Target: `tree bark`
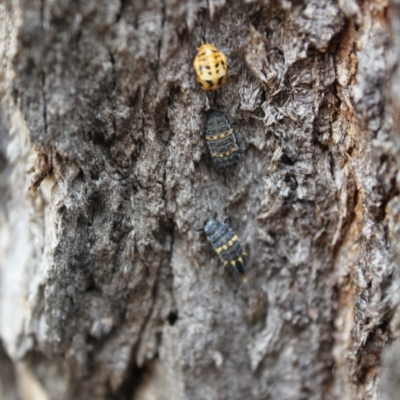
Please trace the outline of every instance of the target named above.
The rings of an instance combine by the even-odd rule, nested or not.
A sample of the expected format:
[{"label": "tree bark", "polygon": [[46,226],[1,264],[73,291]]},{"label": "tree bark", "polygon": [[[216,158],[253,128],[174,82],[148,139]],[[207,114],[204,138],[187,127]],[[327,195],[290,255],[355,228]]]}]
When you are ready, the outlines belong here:
[{"label": "tree bark", "polygon": [[[373,0],[241,1],[208,0],[94,1],[7,0],[0,7],[0,91],[2,98],[0,137],[0,339],[0,395],[7,399],[294,399],[393,399],[398,397],[400,315],[399,310],[400,217],[399,176],[400,80],[400,1]],[[224,112],[238,137],[242,153],[239,165],[220,172],[213,169],[204,138],[204,117],[209,107]],[[215,214],[237,232],[247,252],[247,283],[221,265],[203,233],[195,231]],[[228,56],[229,83],[217,92],[203,92],[196,82],[191,64],[203,35]]]}]

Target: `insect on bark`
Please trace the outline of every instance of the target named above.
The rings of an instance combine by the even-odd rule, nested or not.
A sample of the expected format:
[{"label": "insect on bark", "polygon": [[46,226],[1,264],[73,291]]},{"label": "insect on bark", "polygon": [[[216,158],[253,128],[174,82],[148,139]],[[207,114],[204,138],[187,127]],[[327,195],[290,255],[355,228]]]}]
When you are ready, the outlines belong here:
[{"label": "insect on bark", "polygon": [[227,60],[226,56],[210,43],[203,43],[198,49],[197,54],[193,61],[193,65],[196,75],[196,81],[199,83],[203,90],[215,90],[225,85],[228,75]]},{"label": "insect on bark", "polygon": [[242,276],[243,283],[247,281],[247,278],[245,274],[245,264],[244,259],[245,253],[238,237],[234,231],[225,224],[215,219],[211,219],[206,221],[203,228],[208,240],[219,257],[223,262],[225,266],[231,266],[235,272]]},{"label": "insect on bark", "polygon": [[237,142],[236,136],[231,128],[227,119],[223,113],[213,109],[211,109],[207,112],[205,124],[205,135],[212,159],[214,167],[218,169],[220,168],[224,168],[238,164],[240,151]]}]

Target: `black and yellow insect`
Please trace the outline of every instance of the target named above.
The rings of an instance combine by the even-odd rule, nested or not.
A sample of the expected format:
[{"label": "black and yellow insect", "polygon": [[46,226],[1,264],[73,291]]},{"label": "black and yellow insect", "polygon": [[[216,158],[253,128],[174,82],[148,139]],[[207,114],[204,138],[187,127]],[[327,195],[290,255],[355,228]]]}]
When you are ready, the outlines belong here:
[{"label": "black and yellow insect", "polygon": [[222,113],[213,109],[211,109],[207,112],[205,124],[205,132],[207,144],[209,148],[214,167],[219,168],[224,168],[238,164],[240,152],[235,134],[231,128],[227,119]]},{"label": "black and yellow insect", "polygon": [[228,74],[227,61],[226,56],[210,43],[203,43],[198,49],[197,54],[193,61],[193,65],[196,75],[196,80],[201,86],[203,90],[215,90],[226,84]]},{"label": "black and yellow insect", "polygon": [[230,266],[241,276],[243,281],[247,281],[247,278],[245,274],[245,266],[244,257],[245,253],[238,237],[233,230],[228,227],[225,223],[220,222],[215,219],[205,221],[204,228],[203,228],[208,240],[211,244],[215,251],[223,262],[225,266]]}]

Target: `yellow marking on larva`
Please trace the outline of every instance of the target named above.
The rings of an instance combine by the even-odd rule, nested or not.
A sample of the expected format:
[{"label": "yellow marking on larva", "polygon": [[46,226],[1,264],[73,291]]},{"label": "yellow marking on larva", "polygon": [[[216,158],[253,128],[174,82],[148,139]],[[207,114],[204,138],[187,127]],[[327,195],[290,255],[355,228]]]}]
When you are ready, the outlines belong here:
[{"label": "yellow marking on larva", "polygon": [[223,245],[217,248],[215,248],[216,253],[219,254],[224,251],[228,250],[230,246],[230,242],[228,243]]},{"label": "yellow marking on larva", "polygon": [[236,146],[232,148],[231,149],[224,153],[214,153],[216,152],[211,153],[212,158],[213,157],[217,157],[222,158],[226,157],[230,155],[238,150],[237,146]]},{"label": "yellow marking on larva", "polygon": [[225,259],[224,264],[230,264],[234,267],[236,267],[236,264],[239,263],[243,264],[243,259],[240,257],[236,258],[238,259],[234,259],[227,261]]},{"label": "yellow marking on larva", "polygon": [[233,130],[229,130],[229,131],[222,133],[218,135],[214,135],[208,136],[207,134],[206,139],[208,141],[214,141],[223,139],[229,136],[233,133]]},{"label": "yellow marking on larva", "polygon": [[239,241],[239,239],[237,235],[234,235],[228,243],[226,244],[227,248],[228,248],[232,247],[235,243]]},{"label": "yellow marking on larva", "polygon": [[232,238],[230,242],[230,243],[234,244],[233,243],[238,241],[239,239],[237,235],[235,234]]},{"label": "yellow marking on larva", "polygon": [[[229,242],[217,248],[215,248],[215,250],[218,255],[222,252],[227,250],[232,247],[235,243],[239,241],[239,239],[237,235],[234,235]],[[239,258],[240,260],[242,259],[240,258]]]},{"label": "yellow marking on larva", "polygon": [[238,256],[240,257],[238,257],[235,259],[229,261],[230,264],[235,268],[237,263],[239,263],[243,265],[244,264],[243,261],[242,257]]}]

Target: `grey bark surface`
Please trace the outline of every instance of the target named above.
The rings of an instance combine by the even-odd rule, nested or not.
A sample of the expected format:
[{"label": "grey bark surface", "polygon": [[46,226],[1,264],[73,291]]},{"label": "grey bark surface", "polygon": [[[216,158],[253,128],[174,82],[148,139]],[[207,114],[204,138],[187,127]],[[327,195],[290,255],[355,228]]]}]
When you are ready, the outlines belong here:
[{"label": "grey bark surface", "polygon": [[[0,395],[7,399],[294,399],[388,399],[400,392],[393,377],[400,376],[399,355],[400,247],[399,150],[400,74],[399,70],[400,14],[398,1],[240,1],[101,1],[9,0],[0,5],[0,92],[2,96],[0,135]],[[242,155],[239,165],[222,173],[212,168],[203,135],[205,112],[211,107],[225,113],[239,139]],[[215,213],[233,227],[248,252],[248,283],[222,267],[202,232],[195,231]],[[203,92],[195,81],[192,63],[202,34],[229,57],[228,85],[214,93]]]}]

